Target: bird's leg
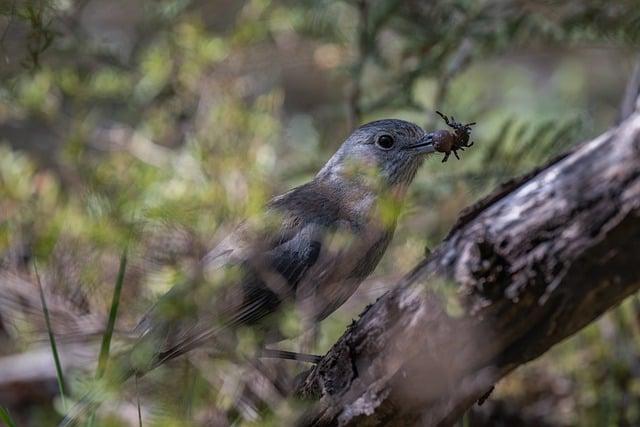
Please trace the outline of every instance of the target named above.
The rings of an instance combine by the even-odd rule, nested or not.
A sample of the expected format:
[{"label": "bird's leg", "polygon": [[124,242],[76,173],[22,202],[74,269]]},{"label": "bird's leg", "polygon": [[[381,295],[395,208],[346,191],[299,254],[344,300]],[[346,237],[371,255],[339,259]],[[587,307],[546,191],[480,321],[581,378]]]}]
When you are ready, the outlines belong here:
[{"label": "bird's leg", "polygon": [[[258,351],[257,358],[272,358],[288,360],[295,360],[308,363],[318,363],[322,357],[317,355],[309,354],[304,352],[300,353],[286,350],[274,349],[266,348],[265,343],[273,343],[284,340],[286,338],[278,334],[277,336],[269,335],[260,347],[260,350]],[[275,332],[270,330],[269,334],[273,334]]]},{"label": "bird's leg", "polygon": [[[318,363],[322,357],[314,354],[309,354],[308,351],[313,347],[305,347],[301,345],[302,352],[298,353],[294,351],[267,348],[267,344],[273,344],[284,340],[288,338],[281,333],[280,329],[276,328],[267,328],[263,337],[260,343],[257,350],[256,358],[269,359],[274,359],[295,360],[307,363]],[[311,325],[304,329],[308,332]]]},{"label": "bird's leg", "polygon": [[289,360],[295,360],[303,362],[318,364],[322,358],[322,356],[304,353],[300,353],[284,350],[274,349],[270,349],[264,348],[261,353],[259,357],[264,358],[275,358]]},{"label": "bird's leg", "polygon": [[302,352],[294,352],[286,350],[272,349],[263,348],[260,357],[265,358],[276,358],[290,360],[295,360],[303,362],[312,363],[316,364],[320,362],[323,356],[308,353],[314,348],[318,340],[319,331],[318,322],[314,322],[307,328],[307,330],[303,335],[301,339],[301,345],[300,345]]},{"label": "bird's leg", "polygon": [[313,348],[314,348],[318,340],[319,328],[317,323],[313,321],[313,324],[308,327],[301,340],[301,345],[300,345],[302,352],[295,352],[284,350],[263,348],[263,349],[259,357],[266,358],[276,358],[290,360],[295,360],[303,362],[318,364],[323,356],[307,353]]},{"label": "bird's leg", "polygon": [[439,111],[436,111],[437,114],[444,120],[446,124],[450,126],[450,122],[448,117]]}]

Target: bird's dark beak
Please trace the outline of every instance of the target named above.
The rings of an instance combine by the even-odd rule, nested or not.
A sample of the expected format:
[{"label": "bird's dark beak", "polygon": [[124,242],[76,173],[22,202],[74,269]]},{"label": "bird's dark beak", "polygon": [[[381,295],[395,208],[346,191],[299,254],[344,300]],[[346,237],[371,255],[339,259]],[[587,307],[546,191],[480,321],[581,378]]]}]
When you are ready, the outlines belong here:
[{"label": "bird's dark beak", "polygon": [[426,133],[419,141],[414,144],[407,146],[403,147],[403,150],[410,150],[417,154],[425,154],[432,153],[436,151],[433,143],[433,133]]}]

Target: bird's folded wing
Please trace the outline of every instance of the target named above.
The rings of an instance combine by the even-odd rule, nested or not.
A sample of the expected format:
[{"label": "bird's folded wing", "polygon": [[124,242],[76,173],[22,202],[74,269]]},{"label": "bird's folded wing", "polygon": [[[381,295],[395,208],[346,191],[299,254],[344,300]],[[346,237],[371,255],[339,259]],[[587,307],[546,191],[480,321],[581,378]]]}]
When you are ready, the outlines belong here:
[{"label": "bird's folded wing", "polygon": [[326,225],[313,220],[305,222],[287,218],[279,228],[266,234],[264,226],[258,233],[244,223],[205,257],[202,267],[205,274],[200,274],[176,286],[161,299],[141,323],[141,332],[153,339],[159,355],[155,364],[161,363],[186,352],[224,331],[239,325],[255,323],[277,310],[280,304],[294,295],[296,287],[303,279],[311,267],[317,262],[326,232]]}]

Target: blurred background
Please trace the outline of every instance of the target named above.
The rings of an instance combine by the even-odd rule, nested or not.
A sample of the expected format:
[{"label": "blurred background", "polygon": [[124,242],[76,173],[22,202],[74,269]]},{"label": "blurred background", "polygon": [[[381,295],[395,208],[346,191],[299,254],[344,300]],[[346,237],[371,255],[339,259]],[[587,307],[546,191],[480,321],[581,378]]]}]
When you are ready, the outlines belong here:
[{"label": "blurred background", "polygon": [[[476,121],[474,148],[443,165],[434,155],[420,171],[391,247],[373,275],[347,304],[323,323],[318,353],[325,352],[363,308],[379,296],[442,239],[462,209],[510,178],[526,172],[579,142],[598,135],[619,120],[625,87],[639,56],[640,10],[637,0],[359,0],[355,1],[217,0],[0,0],[0,264],[16,282],[35,283],[33,265],[36,258],[59,334],[107,317],[123,247],[129,240],[129,257],[116,329],[125,330],[238,220],[259,211],[267,199],[311,178],[356,125],[379,118],[403,118],[433,129],[446,127],[433,111],[438,109],[464,122]],[[464,418],[471,425],[589,426],[640,425],[640,301],[634,296],[617,309],[499,383],[489,401]],[[283,425],[298,412],[298,402],[268,398],[242,384],[243,369],[220,360],[212,371],[193,361],[173,365],[130,394],[143,400],[146,425]],[[62,408],[47,342],[30,338],[33,327],[0,314],[0,400],[19,426],[50,426],[61,419]],[[99,416],[95,425],[138,425],[131,407],[120,406]],[[13,367],[31,370],[30,380],[11,380]],[[61,351],[63,366],[72,365],[73,352]],[[82,374],[64,379],[78,390]]]}]

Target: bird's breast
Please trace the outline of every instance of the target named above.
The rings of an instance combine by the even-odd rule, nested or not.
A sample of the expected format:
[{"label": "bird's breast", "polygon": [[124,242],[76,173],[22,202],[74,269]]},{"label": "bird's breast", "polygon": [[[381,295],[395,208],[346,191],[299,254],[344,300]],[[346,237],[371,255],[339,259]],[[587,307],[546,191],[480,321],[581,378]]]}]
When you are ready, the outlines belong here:
[{"label": "bird's breast", "polygon": [[377,266],[393,236],[393,230],[369,230],[353,236],[351,243],[332,245],[330,242],[320,256],[318,262],[299,286],[296,295],[297,302],[304,308],[305,316],[318,321],[323,319],[341,306],[357,289],[360,284]]}]

